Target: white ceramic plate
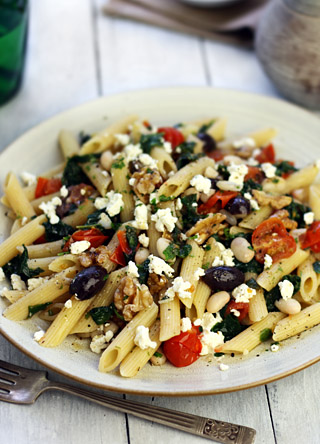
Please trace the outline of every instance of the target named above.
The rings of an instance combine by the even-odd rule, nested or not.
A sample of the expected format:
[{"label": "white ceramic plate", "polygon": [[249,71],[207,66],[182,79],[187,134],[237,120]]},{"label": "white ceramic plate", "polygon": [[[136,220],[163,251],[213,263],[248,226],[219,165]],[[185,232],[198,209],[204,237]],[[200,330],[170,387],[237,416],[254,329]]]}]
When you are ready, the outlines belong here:
[{"label": "white ceramic plate", "polygon": [[[228,135],[244,135],[248,131],[270,126],[278,128],[280,133],[276,140],[276,147],[281,157],[294,160],[301,166],[312,160],[320,157],[320,123],[318,118],[299,108],[279,100],[235,91],[218,90],[209,88],[174,88],[132,92],[99,99],[58,115],[27,132],[0,155],[0,181],[2,185],[8,170],[13,170],[17,173],[28,171],[38,174],[61,161],[57,146],[57,133],[62,128],[67,128],[77,133],[81,130],[93,132],[102,128],[126,114],[136,113],[156,124],[171,124],[211,116],[225,116],[229,118]],[[187,395],[221,393],[251,387],[277,379],[304,368],[320,359],[320,328],[316,327],[311,331],[302,334],[298,340],[290,340],[283,344],[278,353],[265,352],[266,345],[252,352],[245,359],[237,358],[223,358],[230,366],[229,370],[224,372],[219,371],[216,361],[210,363],[203,359],[186,368],[178,369],[170,365],[158,368],[147,365],[135,379],[122,379],[117,373],[105,374],[97,372],[99,356],[88,351],[86,344],[78,339],[67,340],[63,346],[55,349],[41,348],[33,339],[33,332],[41,328],[41,321],[35,319],[17,323],[9,321],[0,317],[0,332],[15,345],[27,354],[51,369],[86,384],[117,391],[143,394],[166,395]],[[9,224],[5,214],[5,209],[0,208],[0,235],[1,241],[9,234]],[[1,312],[5,307],[5,300],[0,300]]]},{"label": "white ceramic plate", "polygon": [[185,3],[189,4],[193,6],[206,7],[219,7],[228,6],[237,3],[245,1],[243,0],[179,0]]}]

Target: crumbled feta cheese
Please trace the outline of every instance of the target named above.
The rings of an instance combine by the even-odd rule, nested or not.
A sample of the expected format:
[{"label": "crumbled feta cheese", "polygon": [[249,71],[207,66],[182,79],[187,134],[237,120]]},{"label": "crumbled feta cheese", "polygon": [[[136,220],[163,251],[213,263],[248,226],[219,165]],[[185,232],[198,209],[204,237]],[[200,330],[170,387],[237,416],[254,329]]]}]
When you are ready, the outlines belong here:
[{"label": "crumbled feta cheese", "polygon": [[0,267],[0,282],[4,281],[6,277],[2,267]]},{"label": "crumbled feta cheese", "polygon": [[180,153],[182,152],[181,148],[179,147],[178,146],[175,150],[175,152],[179,154]]},{"label": "crumbled feta cheese", "polygon": [[247,137],[245,138],[239,139],[234,141],[233,144],[232,144],[234,148],[239,148],[246,147],[255,148],[256,146],[255,140],[253,138]]},{"label": "crumbled feta cheese", "polygon": [[205,275],[205,270],[203,268],[199,267],[195,270],[194,277],[197,282],[200,278],[200,277]]},{"label": "crumbled feta cheese", "polygon": [[120,213],[124,205],[123,199],[121,193],[116,193],[116,192],[112,190],[107,193],[105,197],[100,197],[96,198],[94,203],[95,207],[99,210],[103,209],[107,209],[106,210],[110,217],[114,216]]},{"label": "crumbled feta cheese", "polygon": [[259,165],[259,162],[255,159],[253,157],[249,157],[251,158],[247,159],[246,164],[247,162],[247,165],[251,166],[255,166]]},{"label": "crumbled feta cheese", "polygon": [[27,223],[28,219],[26,216],[24,216],[21,221],[21,226],[23,226]]},{"label": "crumbled feta cheese", "polygon": [[208,167],[207,167],[204,174],[206,178],[212,179],[216,178],[219,174],[219,172],[214,168],[210,166]]},{"label": "crumbled feta cheese", "polygon": [[225,364],[221,363],[220,362],[219,369],[221,371],[227,371],[229,368],[229,366]]},{"label": "crumbled feta cheese", "polygon": [[212,263],[212,267],[216,267],[225,265],[224,264],[224,261],[218,256],[217,255],[214,259],[214,261]]},{"label": "crumbled feta cheese", "polygon": [[156,222],[155,226],[156,230],[160,232],[164,232],[166,228],[170,233],[174,230],[176,222],[178,221],[178,218],[172,215],[170,208],[166,208],[164,209],[159,209],[155,214],[151,215],[151,220]]},{"label": "crumbled feta cheese", "polygon": [[201,356],[214,353],[216,347],[224,343],[224,336],[221,331],[215,332],[208,331],[204,331],[202,335],[201,333],[200,340],[202,345],[202,349],[200,353]]},{"label": "crumbled feta cheese", "polygon": [[197,174],[191,179],[190,184],[191,186],[195,187],[196,190],[203,193],[208,194],[211,188],[211,182],[209,178],[207,178],[200,174]]},{"label": "crumbled feta cheese", "polygon": [[91,343],[90,342],[90,347],[91,351],[98,354],[101,353],[102,350],[106,348],[108,344],[107,345],[106,339],[104,335],[97,335],[93,337]]},{"label": "crumbled feta cheese", "polygon": [[289,280],[285,279],[284,281],[278,283],[278,284],[282,298],[285,300],[286,300],[290,299],[293,295],[294,291],[294,286]]},{"label": "crumbled feta cheese", "polygon": [[27,283],[29,292],[30,291],[32,291],[40,286],[48,280],[48,278],[40,277],[36,278],[32,278],[28,279]]},{"label": "crumbled feta cheese", "polygon": [[266,176],[267,178],[271,178],[275,177],[276,169],[277,169],[275,166],[268,162],[261,164],[261,168]]},{"label": "crumbled feta cheese", "polygon": [[158,197],[158,196],[157,192],[154,192],[150,194],[149,199],[149,203],[151,203],[155,204],[159,202]]},{"label": "crumbled feta cheese", "polygon": [[258,203],[249,192],[245,193],[244,194],[244,198],[248,200],[249,200],[251,207],[254,210],[259,210],[260,208]]},{"label": "crumbled feta cheese", "polygon": [[134,144],[128,144],[124,149],[124,153],[126,156],[127,161],[128,163],[133,160],[137,158],[139,155],[143,153],[142,148],[141,150],[140,144],[132,145]]},{"label": "crumbled feta cheese", "polygon": [[134,342],[140,349],[144,350],[150,347],[154,349],[157,345],[157,343],[151,340],[149,334],[149,328],[142,325],[136,328],[136,332],[134,340]]},{"label": "crumbled feta cheese", "polygon": [[83,240],[84,241],[79,241],[72,243],[71,242],[70,249],[71,254],[76,254],[74,255],[80,254],[87,250],[91,245],[89,241]]},{"label": "crumbled feta cheese", "polygon": [[144,153],[139,155],[138,160],[145,166],[152,168],[157,168],[157,163],[159,163],[148,154],[146,154]]},{"label": "crumbled feta cheese", "polygon": [[312,212],[308,212],[304,214],[304,221],[307,225],[311,225],[314,221],[314,213]]},{"label": "crumbled feta cheese", "polygon": [[230,311],[234,316],[239,317],[241,313],[239,313],[241,312],[235,309],[231,309]]},{"label": "crumbled feta cheese", "polygon": [[22,291],[26,290],[26,285],[24,281],[23,281],[19,275],[15,274],[11,274],[10,279],[11,279],[11,283],[13,290]]},{"label": "crumbled feta cheese", "polygon": [[248,172],[248,167],[244,164],[240,164],[238,165],[233,163],[227,167],[227,169],[230,174],[228,181],[218,181],[217,184],[218,187],[223,190],[238,191],[242,190],[245,176]]},{"label": "crumbled feta cheese", "polygon": [[101,213],[99,219],[98,224],[102,226],[103,228],[107,229],[111,229],[112,225],[112,222],[108,215],[105,213]]},{"label": "crumbled feta cheese", "polygon": [[138,239],[142,246],[146,248],[149,246],[149,237],[147,237],[145,233],[143,233],[139,235]]},{"label": "crumbled feta cheese", "polygon": [[222,322],[222,319],[219,313],[214,314],[207,312],[205,312],[202,318],[203,319],[196,319],[194,323],[195,326],[201,326],[204,332],[207,331],[211,331],[214,325],[215,325],[220,322]]},{"label": "crumbled feta cheese", "polygon": [[144,204],[139,201],[138,200],[135,207],[134,214],[135,220],[133,221],[132,226],[138,229],[145,230],[149,229],[148,228],[148,207]]},{"label": "crumbled feta cheese", "polygon": [[113,338],[114,334],[111,330],[107,331],[105,334],[105,338],[106,342],[111,342],[109,341]]},{"label": "crumbled feta cheese", "polygon": [[72,301],[73,300],[69,299],[65,302],[65,305],[64,303],[65,308],[69,309],[72,308]]},{"label": "crumbled feta cheese", "polygon": [[162,300],[159,301],[159,303],[163,303],[168,302],[174,299],[175,295],[176,295],[180,298],[191,298],[192,292],[193,287],[191,283],[187,281],[184,281],[182,277],[180,276],[174,279],[171,287],[167,289]]},{"label": "crumbled feta cheese", "polygon": [[168,277],[172,277],[174,272],[174,269],[167,264],[164,260],[158,257],[151,254],[148,258],[150,262],[149,263],[149,271],[150,273],[154,273],[160,275],[166,274]]},{"label": "crumbled feta cheese", "polygon": [[54,197],[51,201],[46,202],[42,202],[38,207],[42,210],[49,220],[51,224],[56,224],[58,223],[60,219],[56,214],[56,208],[62,204],[62,200],[58,197]]},{"label": "crumbled feta cheese", "polygon": [[115,136],[116,142],[117,142],[121,145],[125,146],[129,144],[130,140],[130,138],[128,134],[115,134]]},{"label": "crumbled feta cheese", "polygon": [[181,319],[181,332],[186,332],[192,329],[192,323],[189,317],[186,317]]},{"label": "crumbled feta cheese", "polygon": [[37,183],[37,177],[34,175],[30,173],[26,172],[22,172],[21,175],[21,177],[24,183],[28,186],[29,186],[33,185]]},{"label": "crumbled feta cheese", "polygon": [[176,201],[176,210],[178,210],[178,211],[182,209],[183,207],[182,202],[180,198],[179,197]]},{"label": "crumbled feta cheese", "polygon": [[217,245],[220,251],[220,255],[217,255],[214,260],[212,264],[212,267],[223,266],[223,265],[228,266],[234,266],[234,254],[232,250],[230,249],[226,249],[222,243],[218,242]]},{"label": "crumbled feta cheese", "polygon": [[169,154],[173,153],[172,152],[172,146],[170,142],[169,141],[165,141],[163,144],[164,150]]},{"label": "crumbled feta cheese", "polygon": [[38,330],[40,331],[35,332],[33,338],[36,342],[40,342],[40,340],[44,337],[45,333],[43,330]]},{"label": "crumbled feta cheese", "polygon": [[133,187],[135,185],[136,181],[137,180],[133,177],[132,176],[129,180],[129,185]]},{"label": "crumbled feta cheese", "polygon": [[264,268],[265,270],[270,269],[273,263],[273,260],[271,256],[267,254],[265,254],[264,259]]},{"label": "crumbled feta cheese", "polygon": [[[66,186],[64,184],[60,189],[60,195],[64,198],[68,196],[68,190]],[[83,190],[80,191],[82,195],[82,192]]]},{"label": "crumbled feta cheese", "polygon": [[252,156],[254,158],[255,158],[261,154],[261,149],[259,148],[257,148],[253,151]]},{"label": "crumbled feta cheese", "polygon": [[127,274],[128,276],[134,278],[138,278],[139,276],[138,268],[137,267],[134,261],[129,261],[128,265],[128,269]]},{"label": "crumbled feta cheese", "polygon": [[80,193],[83,197],[86,193],[86,189],[81,189],[80,192]]},{"label": "crumbled feta cheese", "polygon": [[272,352],[277,352],[279,349],[280,348],[278,344],[272,344],[270,348]]},{"label": "crumbled feta cheese", "polygon": [[232,295],[237,303],[241,302],[248,303],[251,298],[255,295],[256,295],[256,290],[249,287],[245,284],[241,284],[241,285],[237,287],[232,291]]}]

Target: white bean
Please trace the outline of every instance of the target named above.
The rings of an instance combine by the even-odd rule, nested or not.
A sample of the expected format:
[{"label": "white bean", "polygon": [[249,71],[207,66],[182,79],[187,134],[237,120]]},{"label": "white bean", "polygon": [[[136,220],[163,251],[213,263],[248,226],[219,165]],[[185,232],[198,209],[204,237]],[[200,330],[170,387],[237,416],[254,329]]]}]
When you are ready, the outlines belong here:
[{"label": "white bean", "polygon": [[206,308],[209,313],[216,313],[220,310],[228,303],[230,299],[230,294],[225,291],[222,291],[215,293],[208,299],[207,303]]},{"label": "white bean", "polygon": [[208,178],[215,178],[219,175],[218,171],[210,166],[208,167],[207,167],[205,171],[204,176]]},{"label": "white bean", "polygon": [[209,199],[211,196],[215,194],[216,190],[210,189],[208,194],[202,193],[200,195],[200,200],[204,203],[206,203]]},{"label": "white bean", "polygon": [[301,311],[301,307],[300,303],[296,300],[291,298],[286,300],[285,301],[282,297],[281,299],[275,302],[275,306],[283,313],[290,315],[293,315],[298,313]]},{"label": "white bean", "polygon": [[250,244],[246,239],[241,237],[237,237],[231,242],[231,246],[230,246],[236,258],[237,259],[241,262],[246,263],[250,262],[253,258],[255,254]]},{"label": "white bean", "polygon": [[104,151],[100,158],[100,163],[103,168],[108,171],[112,170],[111,169],[112,164],[114,160],[113,155],[110,151]]},{"label": "white bean", "polygon": [[141,264],[147,259],[150,254],[150,252],[148,249],[144,248],[139,248],[136,253],[135,256],[135,261],[137,264]]},{"label": "white bean", "polygon": [[[159,366],[164,365],[166,361],[166,357],[161,348],[159,348],[156,353],[157,355],[158,356],[153,355],[150,359],[151,364],[155,366]],[[162,356],[159,356],[160,355]]]},{"label": "white bean", "polygon": [[157,250],[159,255],[162,259],[166,259],[165,254],[164,256],[163,252],[170,244],[171,243],[170,240],[162,237],[157,240]]}]

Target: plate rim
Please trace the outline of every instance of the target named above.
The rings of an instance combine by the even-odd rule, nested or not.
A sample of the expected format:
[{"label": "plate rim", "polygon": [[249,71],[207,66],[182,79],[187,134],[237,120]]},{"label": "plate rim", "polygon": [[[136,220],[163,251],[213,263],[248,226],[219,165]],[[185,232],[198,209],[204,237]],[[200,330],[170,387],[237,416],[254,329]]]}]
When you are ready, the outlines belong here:
[{"label": "plate rim", "polygon": [[[291,369],[265,379],[227,388],[199,390],[190,392],[182,391],[165,391],[153,392],[148,390],[121,388],[108,384],[103,384],[74,375],[71,375],[68,371],[58,368],[53,364],[35,355],[4,331],[0,322],[0,334],[10,343],[27,356],[45,367],[67,378],[91,387],[114,392],[133,394],[137,395],[179,397],[213,395],[234,392],[256,387],[276,381],[302,370],[320,361],[320,355]],[[310,111],[283,99],[256,93],[227,88],[217,88],[209,86],[173,86],[169,87],[158,87],[124,91],[118,93],[105,95],[66,109],[34,125],[11,142],[1,151],[0,156],[12,146],[17,143],[26,136],[30,136],[33,132],[37,132],[40,128],[57,120],[73,111],[80,110],[95,103],[111,98],[122,97],[128,95],[138,95],[142,93],[154,93],[163,91],[186,90],[204,90],[217,91],[222,94],[230,94],[234,93],[246,97],[250,96],[264,100],[270,103],[278,103],[283,106],[296,110],[315,122],[319,123],[319,117]]]}]

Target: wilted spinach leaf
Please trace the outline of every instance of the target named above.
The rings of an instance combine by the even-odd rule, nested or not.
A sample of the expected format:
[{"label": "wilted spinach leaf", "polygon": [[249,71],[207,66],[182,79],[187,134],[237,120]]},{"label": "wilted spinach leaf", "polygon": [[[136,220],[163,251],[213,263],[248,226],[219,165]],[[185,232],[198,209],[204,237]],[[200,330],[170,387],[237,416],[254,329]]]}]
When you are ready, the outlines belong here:
[{"label": "wilted spinach leaf", "polygon": [[157,133],[155,134],[142,134],[140,140],[140,146],[144,153],[149,154],[151,153],[152,148],[158,146],[158,147],[163,145],[163,141],[162,136],[163,138],[163,133]]},{"label": "wilted spinach leaf", "polygon": [[107,322],[112,318],[115,313],[115,306],[113,303],[108,306],[102,306],[93,308],[87,313],[86,317],[87,317],[91,316],[94,321],[97,325],[101,325],[106,323]]},{"label": "wilted spinach leaf", "polygon": [[62,239],[62,238],[72,234],[75,230],[74,228],[67,224],[66,224],[60,220],[57,224],[52,224],[48,221],[43,224],[45,228],[45,237],[47,242],[51,242]]},{"label": "wilted spinach leaf", "polygon": [[[280,288],[277,284],[274,288],[264,294],[268,311],[271,312],[275,311],[279,311],[275,305],[275,302],[281,298]],[[282,278],[280,282],[287,280],[291,282],[294,286],[294,290],[293,295],[297,293],[300,289],[301,279],[299,276],[295,275],[287,275]]]},{"label": "wilted spinach leaf", "polygon": [[141,264],[137,264],[137,265],[139,276],[138,281],[139,279],[140,284],[147,284],[148,279],[149,275],[149,265],[150,261],[151,260],[147,259]]},{"label": "wilted spinach leaf", "polygon": [[282,209],[289,211],[289,218],[294,220],[298,223],[298,227],[303,229],[306,225],[304,219],[304,214],[311,211],[311,208],[307,206],[297,202],[293,200],[290,205],[287,206]]},{"label": "wilted spinach leaf", "polygon": [[48,303],[39,304],[31,306],[28,306],[28,318],[30,318],[35,314],[40,311],[44,310],[47,307],[53,303],[51,302],[46,302]]},{"label": "wilted spinach leaf", "polygon": [[72,157],[68,159],[66,166],[63,172],[62,182],[64,186],[68,187],[72,185],[76,185],[81,183],[85,183],[90,184],[90,180],[83,171],[79,164],[84,163],[90,162],[95,163],[99,158],[101,154],[90,154],[86,155],[81,155],[83,156],[77,155]]},{"label": "wilted spinach leaf", "polygon": [[228,314],[222,322],[218,323],[213,327],[211,331],[216,332],[220,331],[224,334],[225,341],[227,341],[231,339],[237,335],[246,328],[246,326],[242,326],[237,318],[235,317],[231,314]]},{"label": "wilted spinach leaf", "polygon": [[6,264],[3,266],[3,270],[7,278],[10,280],[11,274],[16,274],[20,276],[22,280],[27,281],[28,279],[38,275],[45,270],[38,268],[33,269],[29,268],[27,261],[28,261],[28,253],[27,248],[23,244],[23,250],[24,250],[22,254],[16,256]]},{"label": "wilted spinach leaf", "polygon": [[197,212],[197,205],[192,205],[197,203],[197,196],[196,194],[192,194],[181,198],[181,203],[182,201],[183,206],[181,210],[182,220],[184,230],[188,230],[189,228],[193,227],[198,220],[203,218],[206,216],[199,215]]}]

